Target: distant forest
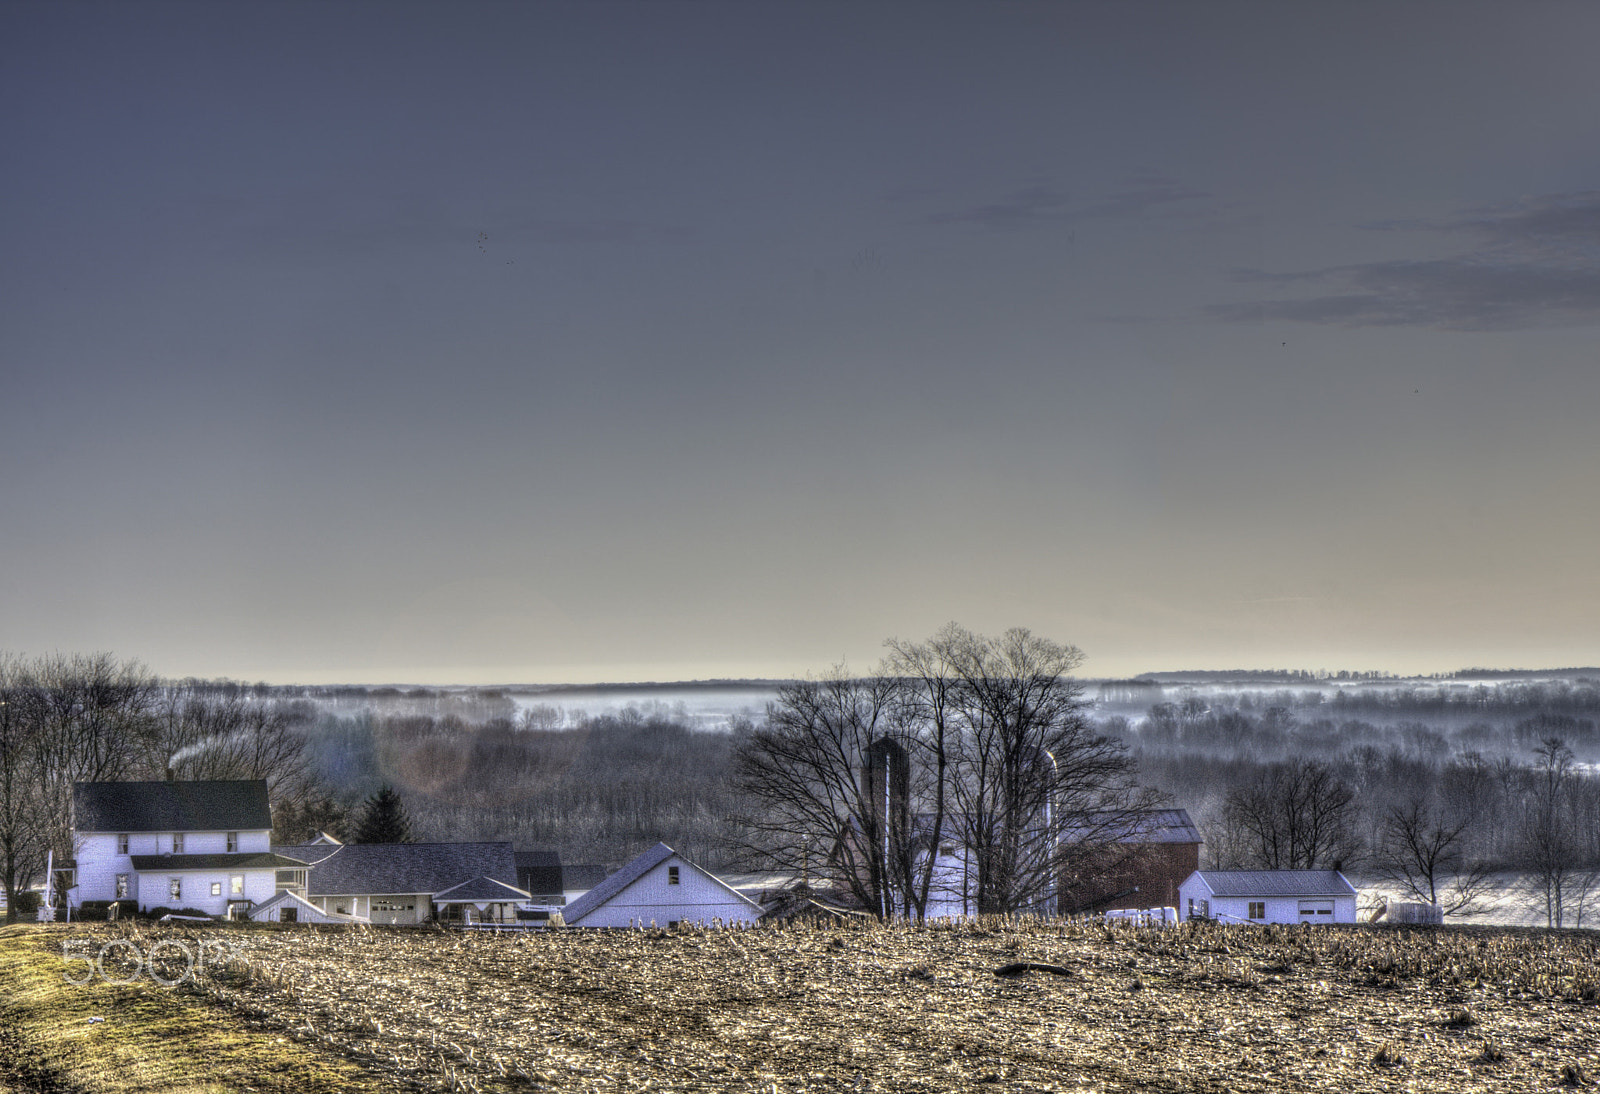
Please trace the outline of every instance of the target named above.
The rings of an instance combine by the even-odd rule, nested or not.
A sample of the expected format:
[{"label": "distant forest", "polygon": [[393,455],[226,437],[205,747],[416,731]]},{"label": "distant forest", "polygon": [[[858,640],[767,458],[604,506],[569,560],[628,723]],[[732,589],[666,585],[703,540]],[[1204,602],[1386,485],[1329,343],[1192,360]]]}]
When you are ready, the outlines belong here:
[{"label": "distant forest", "polygon": [[[268,777],[283,838],[299,838],[311,827],[339,828],[385,783],[399,790],[417,840],[511,840],[520,848],[556,848],[566,862],[617,865],[660,839],[716,870],[740,869],[729,819],[749,810],[734,788],[732,761],[738,742],[755,727],[739,716],[713,730],[640,688],[638,704],[595,716],[540,703],[543,696],[500,689],[292,688],[199,681],[158,681],[119,661],[73,658],[0,664],[0,767],[44,788],[46,812],[15,794],[19,821],[54,815],[74,777],[159,778],[165,766],[180,778]],[[1600,671],[1530,674],[1475,671],[1452,678],[1395,681],[1372,674],[1177,674],[1085,685],[1085,717],[1136,758],[1140,780],[1190,812],[1205,834],[1208,865],[1295,864],[1297,852],[1279,849],[1271,813],[1277,797],[1315,775],[1317,809],[1331,803],[1338,832],[1318,845],[1318,865],[1336,863],[1366,877],[1382,874],[1394,856],[1397,810],[1452,837],[1443,870],[1556,868],[1558,895],[1583,907],[1600,873]]]},{"label": "distant forest", "polygon": [[[1573,849],[1580,860],[1600,862],[1600,675],[1534,679],[1508,673],[1501,683],[1383,681],[1370,674],[1344,674],[1352,687],[1243,688],[1140,681],[1141,689],[1090,685],[1088,715],[1102,732],[1121,741],[1138,762],[1141,780],[1189,811],[1206,835],[1208,865],[1249,865],[1229,822],[1228,802],[1292,761],[1316,763],[1350,793],[1343,865],[1358,872],[1375,870],[1384,849],[1386,820],[1395,807],[1420,802],[1444,819],[1466,822],[1454,851],[1462,860],[1516,870],[1526,859],[1529,815],[1544,775],[1538,750],[1553,740],[1564,746],[1562,820],[1585,846]],[[343,804],[352,806],[386,780],[402,789],[420,839],[513,839],[520,846],[555,846],[567,861],[618,864],[659,838],[716,868],[734,869],[726,818],[741,811],[728,775],[740,724],[729,732],[692,729],[658,702],[553,728],[563,716],[547,707],[517,708],[504,693],[340,690],[329,694],[300,691],[311,763]],[[1134,690],[1159,700],[1139,709]]]}]

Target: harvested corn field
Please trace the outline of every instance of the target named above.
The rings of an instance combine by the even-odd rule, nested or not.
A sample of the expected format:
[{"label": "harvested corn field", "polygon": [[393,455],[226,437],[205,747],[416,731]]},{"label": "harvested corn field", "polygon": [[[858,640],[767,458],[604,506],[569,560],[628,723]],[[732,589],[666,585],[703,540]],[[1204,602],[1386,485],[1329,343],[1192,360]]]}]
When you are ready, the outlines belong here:
[{"label": "harvested corn field", "polygon": [[[1183,926],[1169,930],[997,922],[922,929],[891,927],[464,934],[397,930],[205,930],[227,939],[240,959],[212,967],[181,989],[208,1000],[220,1016],[352,1061],[395,1090],[455,1090],[1025,1091],[1538,1090],[1585,1083],[1600,1071],[1600,938],[1588,932]],[[98,939],[134,929],[109,926],[83,932]],[[187,933],[145,930],[139,944]]]}]

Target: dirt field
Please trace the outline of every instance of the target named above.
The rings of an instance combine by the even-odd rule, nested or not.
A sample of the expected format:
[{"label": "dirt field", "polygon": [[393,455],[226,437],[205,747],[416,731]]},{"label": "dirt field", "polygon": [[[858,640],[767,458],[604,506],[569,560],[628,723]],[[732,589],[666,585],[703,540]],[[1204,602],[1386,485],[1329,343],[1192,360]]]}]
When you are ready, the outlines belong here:
[{"label": "dirt field", "polygon": [[[1529,1091],[1588,1083],[1600,1074],[1600,935],[1493,929],[1271,928],[1193,926],[1164,930],[993,924],[939,929],[581,932],[495,936],[395,930],[219,930],[243,959],[212,969],[188,988],[230,1020],[353,1061],[394,1089],[853,1091],[1011,1090],[1016,1091]],[[1060,967],[1001,977],[994,970],[1020,961]],[[101,926],[83,931],[101,939],[131,928]],[[140,944],[186,932],[143,931]]]}]

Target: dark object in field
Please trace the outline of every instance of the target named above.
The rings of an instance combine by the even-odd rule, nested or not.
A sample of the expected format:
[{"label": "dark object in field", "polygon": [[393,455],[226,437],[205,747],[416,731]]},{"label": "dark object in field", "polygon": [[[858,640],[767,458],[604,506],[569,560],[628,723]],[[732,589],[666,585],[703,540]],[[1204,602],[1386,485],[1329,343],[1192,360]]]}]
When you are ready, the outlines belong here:
[{"label": "dark object in field", "polygon": [[1019,977],[1030,971],[1045,972],[1063,976],[1073,976],[1072,970],[1066,967],[1058,965],[1034,962],[1017,962],[1002,966],[994,970],[994,975],[1002,977]]}]

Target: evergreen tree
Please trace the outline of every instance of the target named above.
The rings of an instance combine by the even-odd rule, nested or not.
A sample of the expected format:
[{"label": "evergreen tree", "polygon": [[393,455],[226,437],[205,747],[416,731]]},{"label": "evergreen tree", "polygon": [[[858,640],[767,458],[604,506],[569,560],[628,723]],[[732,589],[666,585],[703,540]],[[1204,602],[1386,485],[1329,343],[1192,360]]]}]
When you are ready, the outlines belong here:
[{"label": "evergreen tree", "polygon": [[363,803],[359,820],[356,824],[352,843],[409,843],[414,842],[409,819],[399,793],[390,785],[386,783]]}]

